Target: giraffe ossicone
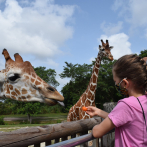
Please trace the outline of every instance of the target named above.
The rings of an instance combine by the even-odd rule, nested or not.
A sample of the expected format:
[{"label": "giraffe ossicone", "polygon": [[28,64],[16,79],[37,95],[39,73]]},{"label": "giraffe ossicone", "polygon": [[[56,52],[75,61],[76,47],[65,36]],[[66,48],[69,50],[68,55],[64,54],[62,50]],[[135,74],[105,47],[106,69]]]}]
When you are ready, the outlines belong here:
[{"label": "giraffe ossicone", "polygon": [[91,118],[86,112],[82,110],[82,107],[93,106],[95,106],[95,96],[97,85],[98,75],[101,62],[102,58],[105,57],[111,60],[112,62],[113,58],[113,57],[111,53],[112,46],[109,46],[108,40],[107,39],[105,44],[102,39],[101,41],[102,45],[103,46],[99,45],[99,51],[98,55],[96,59],[95,65],[94,65],[92,73],[89,84],[88,84],[87,88],[84,93],[80,96],[80,98],[76,104],[70,108],[67,118],[67,121],[74,121],[82,119],[86,119]]},{"label": "giraffe ossicone", "polygon": [[29,102],[34,101],[45,103],[49,105],[54,105],[58,103],[61,105],[64,105],[63,100],[64,102],[64,97],[53,87],[51,86],[39,77],[35,72],[30,62],[29,61],[25,61],[25,63],[22,58],[18,53],[14,54],[15,61],[11,59],[11,58],[7,50],[5,48],[2,53],[4,56],[6,61],[5,65],[5,69],[1,70],[0,73],[0,98],[8,98],[16,100],[21,101]]}]

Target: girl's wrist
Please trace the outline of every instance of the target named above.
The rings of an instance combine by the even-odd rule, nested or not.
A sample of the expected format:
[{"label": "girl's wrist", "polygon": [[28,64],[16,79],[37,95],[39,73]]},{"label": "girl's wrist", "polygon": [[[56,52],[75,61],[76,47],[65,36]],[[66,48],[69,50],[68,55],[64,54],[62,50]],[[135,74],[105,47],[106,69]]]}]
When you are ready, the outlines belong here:
[{"label": "girl's wrist", "polygon": [[97,115],[101,117],[102,111],[102,110],[98,108]]}]

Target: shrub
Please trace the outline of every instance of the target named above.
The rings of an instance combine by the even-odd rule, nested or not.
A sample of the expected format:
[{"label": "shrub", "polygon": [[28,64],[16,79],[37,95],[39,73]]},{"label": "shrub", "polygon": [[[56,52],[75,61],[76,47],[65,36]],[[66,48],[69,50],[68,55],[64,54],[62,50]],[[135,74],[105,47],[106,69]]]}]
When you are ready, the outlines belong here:
[{"label": "shrub", "polygon": [[5,125],[3,118],[5,117],[0,117],[0,125]]}]

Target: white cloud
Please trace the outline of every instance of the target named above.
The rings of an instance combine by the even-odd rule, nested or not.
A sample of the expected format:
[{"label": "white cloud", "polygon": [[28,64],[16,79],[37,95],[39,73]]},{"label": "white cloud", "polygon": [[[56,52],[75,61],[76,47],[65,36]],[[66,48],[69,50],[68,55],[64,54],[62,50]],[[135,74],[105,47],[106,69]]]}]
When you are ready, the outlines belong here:
[{"label": "white cloud", "polygon": [[71,38],[72,38],[73,32],[73,28],[70,24],[71,19],[76,7],[76,6],[63,5],[61,6],[54,4],[54,0],[46,0],[42,1],[38,0],[33,1],[23,0],[15,1],[17,0],[6,0],[5,5],[4,11],[0,11],[0,25],[1,23],[0,31],[0,39],[1,41],[0,48],[7,48],[10,53],[11,53],[30,54],[37,58],[38,59],[44,60],[45,59],[50,58],[50,62],[56,55],[62,54],[62,51],[58,48],[63,45],[65,41]]},{"label": "white cloud", "polygon": [[69,83],[70,79],[71,78],[65,78],[61,79],[59,75],[57,73],[56,80],[61,84],[57,87],[57,91],[59,91],[60,92],[64,86],[68,83]]},{"label": "white cloud", "polygon": [[122,0],[115,0],[114,4],[113,4],[112,8],[114,11],[118,11],[118,14],[124,17],[126,21],[130,23],[134,27],[142,26],[146,27],[147,23],[146,11],[147,5],[147,1],[145,0],[130,0],[126,1]]},{"label": "white cloud", "polygon": [[91,64],[93,60],[94,62],[95,60],[95,58],[93,57],[91,57],[89,61],[90,61]]},{"label": "white cloud", "polygon": [[106,35],[111,35],[119,33],[120,31],[123,27],[122,24],[123,26],[123,22],[120,21],[116,24],[111,24],[113,23],[106,24],[104,21],[101,25],[101,27],[103,31],[104,31]]},{"label": "white cloud", "polygon": [[129,37],[125,34],[124,33],[121,33],[113,35],[109,36],[103,35],[101,35],[99,40],[98,38],[98,41],[102,39],[103,39],[104,42],[106,39],[109,41],[109,45],[115,47],[111,50],[112,56],[113,54],[114,59],[117,59],[124,55],[129,54],[133,53],[132,52],[130,48],[131,47],[131,43],[128,41]]},{"label": "white cloud", "polygon": [[136,0],[130,0],[129,5],[130,10],[131,14],[131,20],[129,17],[128,21],[135,26],[146,26],[147,24],[146,10],[147,6],[147,1],[145,0],[138,0],[140,1]]},{"label": "white cloud", "polygon": [[3,59],[4,60],[0,59],[0,70],[5,69],[5,60]]}]

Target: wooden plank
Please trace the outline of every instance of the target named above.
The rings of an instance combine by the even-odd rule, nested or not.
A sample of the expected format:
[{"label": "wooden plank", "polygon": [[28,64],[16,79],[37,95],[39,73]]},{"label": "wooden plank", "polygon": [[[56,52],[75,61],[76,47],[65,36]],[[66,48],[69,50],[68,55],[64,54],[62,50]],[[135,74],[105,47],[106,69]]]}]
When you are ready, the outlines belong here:
[{"label": "wooden plank", "polygon": [[10,132],[6,132],[0,133],[0,147],[25,147],[33,144],[37,144],[42,142],[46,142],[46,141],[58,138],[60,138],[73,134],[79,133],[85,131],[83,130],[88,130],[92,129],[95,125],[100,123],[101,121],[100,117],[96,117],[98,118],[94,118],[82,120],[70,122],[60,123],[59,124],[49,125],[37,127],[24,128]]}]

